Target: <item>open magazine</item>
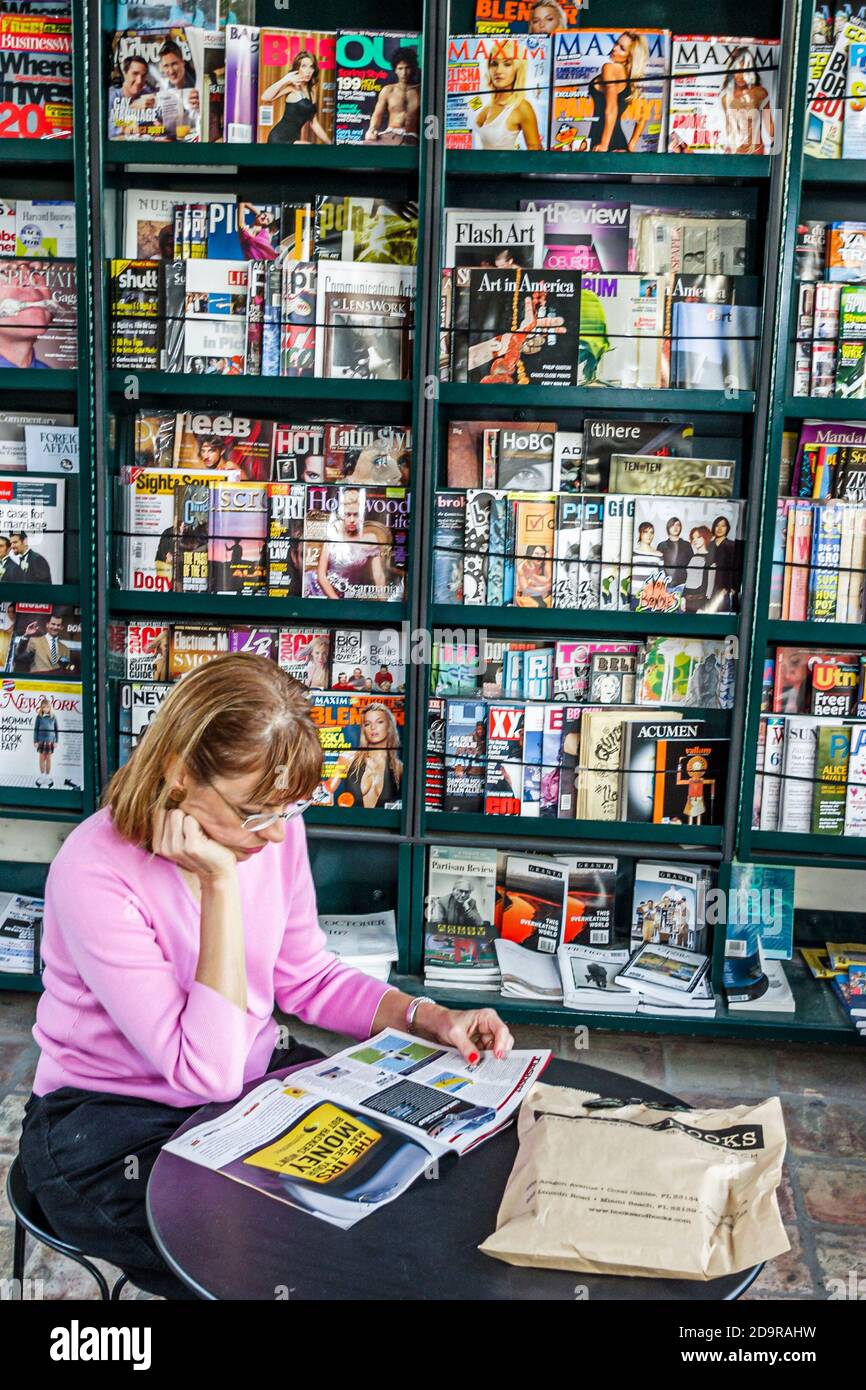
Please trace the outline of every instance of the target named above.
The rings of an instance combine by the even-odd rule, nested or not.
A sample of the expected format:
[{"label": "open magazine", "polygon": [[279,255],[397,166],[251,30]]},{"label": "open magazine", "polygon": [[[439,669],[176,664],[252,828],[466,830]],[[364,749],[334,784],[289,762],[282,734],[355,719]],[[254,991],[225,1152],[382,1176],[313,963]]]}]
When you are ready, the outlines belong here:
[{"label": "open magazine", "polygon": [[281,1078],[268,1077],[219,1118],[195,1127],[165,1145],[165,1149],[345,1229],[399,1195],[447,1154],[463,1154],[493,1135],[509,1121],[550,1058],[550,1051],[515,1051],[499,1062],[491,1051],[470,1067],[455,1049],[429,1043],[395,1030],[388,1030]]}]

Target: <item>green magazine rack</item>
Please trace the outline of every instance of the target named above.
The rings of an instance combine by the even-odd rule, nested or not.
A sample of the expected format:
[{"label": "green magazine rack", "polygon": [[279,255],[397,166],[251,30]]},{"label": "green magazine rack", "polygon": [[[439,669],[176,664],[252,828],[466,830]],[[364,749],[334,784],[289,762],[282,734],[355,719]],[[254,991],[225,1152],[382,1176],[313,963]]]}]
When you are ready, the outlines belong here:
[{"label": "green magazine rack", "polygon": [[[322,912],[370,912],[396,908],[400,956],[394,981],[410,992],[421,992],[427,849],[432,844],[613,852],[619,856],[624,889],[631,858],[678,858],[715,864],[724,889],[734,860],[849,868],[866,866],[866,841],[751,831],[750,819],[763,661],[768,643],[783,639],[862,644],[866,633],[857,626],[767,621],[773,517],[783,428],[809,415],[866,419],[866,405],[791,398],[794,243],[801,204],[807,215],[866,216],[866,167],[859,162],[803,160],[802,151],[812,0],[755,0],[746,20],[735,0],[719,0],[710,19],[696,20],[692,0],[643,0],[640,26],[783,37],[776,153],[772,157],[445,151],[446,36],[474,28],[474,0],[361,0],[350,21],[373,28],[423,29],[422,141],[418,149],[125,144],[104,139],[107,33],[114,29],[113,7],[74,0],[75,139],[67,142],[5,142],[6,190],[76,198],[78,232],[80,373],[15,373],[14,382],[0,379],[0,392],[49,390],[75,405],[81,430],[80,568],[56,593],[57,601],[80,602],[85,630],[86,781],[82,797],[67,806],[58,794],[0,790],[0,814],[70,821],[91,813],[114,763],[115,717],[105,657],[108,618],[136,614],[370,623],[413,630],[481,628],[538,635],[681,633],[737,637],[740,657],[734,708],[729,717],[732,770],[721,827],[642,826],[604,822],[543,822],[426,811],[423,802],[429,667],[408,666],[402,811],[344,811],[322,808],[305,814]],[[576,183],[600,198],[632,193],[690,208],[742,210],[754,220],[753,270],[765,278],[764,322],[754,391],[737,393],[488,387],[438,381],[440,234],[446,204],[513,206],[521,194],[570,193]],[[732,442],[740,455],[741,494],[748,498],[742,604],[739,615],[635,616],[432,604],[433,496],[442,476],[443,424],[466,413],[527,419],[553,411],[567,428],[589,409],[694,420],[697,433]],[[192,178],[201,189],[247,189],[285,198],[319,192],[381,192],[419,202],[418,294],[413,376],[410,382],[221,378],[109,370],[105,265],[117,242],[121,189],[138,186],[188,187]],[[110,483],[123,455],[130,418],[142,403],[220,402],[286,418],[401,419],[413,427],[415,447],[407,598],[401,605],[181,594],[141,595],[114,587]],[[792,964],[788,972],[797,1002],[796,1016],[719,1013],[709,1020],[578,1014],[556,1005],[495,998],[502,1015],[519,1022],[715,1036],[834,1042],[852,1041],[852,1029],[832,995]],[[349,19],[338,0],[257,0],[257,23],[338,28]],[[615,27],[635,17],[622,0],[593,0],[586,25]],[[45,869],[6,865],[0,884],[40,887]],[[798,914],[798,942],[822,939],[828,924],[813,914]],[[721,981],[724,931],[715,931],[714,981]],[[38,987],[37,981],[0,975],[0,987]],[[448,991],[455,1007],[490,1001]]]}]

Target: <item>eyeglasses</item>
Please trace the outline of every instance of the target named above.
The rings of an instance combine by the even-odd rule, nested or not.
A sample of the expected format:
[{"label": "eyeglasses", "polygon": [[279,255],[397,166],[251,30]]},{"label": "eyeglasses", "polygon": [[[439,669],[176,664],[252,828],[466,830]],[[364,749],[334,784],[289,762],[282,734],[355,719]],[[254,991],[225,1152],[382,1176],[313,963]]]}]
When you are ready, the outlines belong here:
[{"label": "eyeglasses", "polygon": [[244,817],[240,811],[212,783],[208,784],[240,820],[242,830],[257,833],[269,827],[280,820],[286,822],[301,814],[311,803],[310,799],[294,803],[285,812],[260,812]]}]

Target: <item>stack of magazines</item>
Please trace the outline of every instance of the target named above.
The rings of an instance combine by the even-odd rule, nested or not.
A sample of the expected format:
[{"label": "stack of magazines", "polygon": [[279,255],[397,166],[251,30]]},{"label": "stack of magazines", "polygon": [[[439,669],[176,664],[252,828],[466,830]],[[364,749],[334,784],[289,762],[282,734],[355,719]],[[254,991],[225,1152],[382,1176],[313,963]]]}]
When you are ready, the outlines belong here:
[{"label": "stack of magazines", "polygon": [[386,982],[398,957],[395,913],[390,910],[383,913],[362,916],[344,915],[319,915],[319,926],[325,934],[328,949],[344,963]]}]

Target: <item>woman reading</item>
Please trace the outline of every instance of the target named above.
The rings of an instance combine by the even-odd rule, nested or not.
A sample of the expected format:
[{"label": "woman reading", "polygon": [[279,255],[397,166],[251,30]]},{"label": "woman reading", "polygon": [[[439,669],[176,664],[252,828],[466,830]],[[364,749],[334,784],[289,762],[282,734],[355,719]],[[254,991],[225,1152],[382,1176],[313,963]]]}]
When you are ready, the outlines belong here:
[{"label": "woman reading", "polygon": [[43,944],[44,986],[33,1034],[42,1050],[24,1120],[19,1153],[28,1184],[58,1236],[121,1267],[136,1286],[172,1298],[189,1298],[154,1246],[144,1210],[147,1179],[162,1145],[201,1104],[235,1099],[248,1081],[322,1055],[293,1041],[278,1049],[274,1005],[309,1022],[363,1039],[389,1027],[455,1046],[470,1063],[484,1047],[502,1057],[514,1043],[504,1022],[489,1008],[454,1011],[409,996],[342,963],[327,951],[320,928],[301,812],[319,782],[322,754],[303,688],[276,665],[257,655],[228,655],[203,665],[174,686],[134,751],[107,787],[103,808],[73,830],[51,866],[46,885]]}]

